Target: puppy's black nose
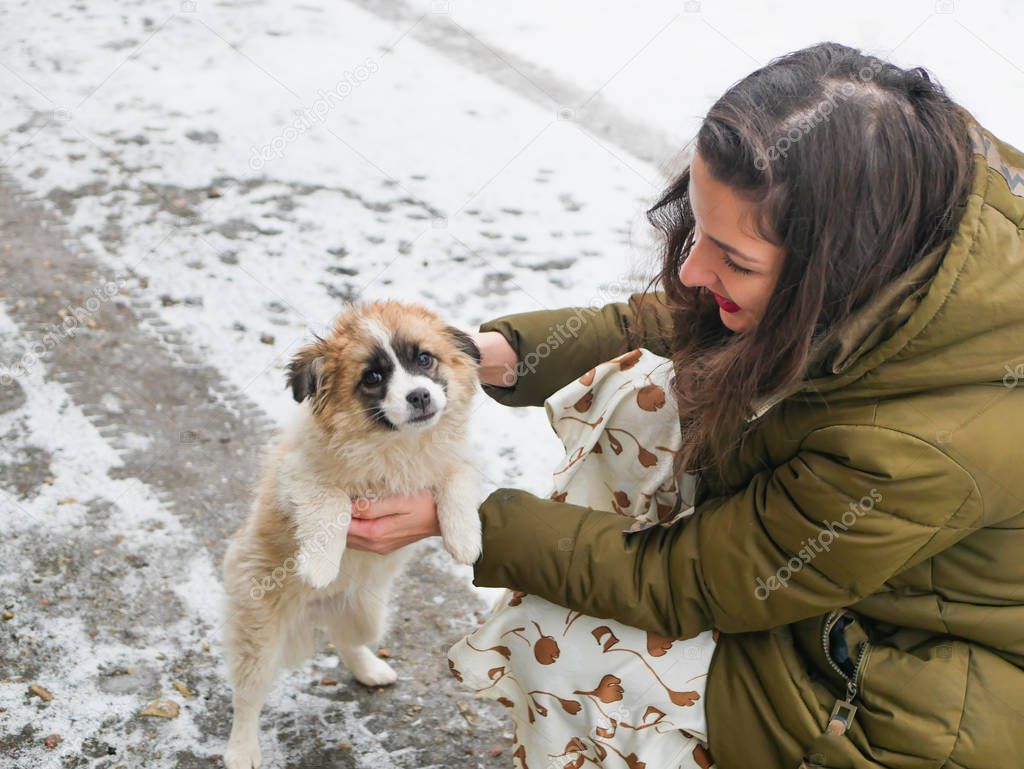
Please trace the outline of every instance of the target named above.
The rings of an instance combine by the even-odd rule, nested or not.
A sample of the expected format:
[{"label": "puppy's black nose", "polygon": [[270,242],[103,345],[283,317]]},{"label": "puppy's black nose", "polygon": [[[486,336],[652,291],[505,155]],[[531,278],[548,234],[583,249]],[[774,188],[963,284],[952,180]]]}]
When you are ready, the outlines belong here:
[{"label": "puppy's black nose", "polygon": [[430,395],[427,389],[421,387],[409,392],[406,397],[407,401],[418,411],[424,411],[430,406]]}]

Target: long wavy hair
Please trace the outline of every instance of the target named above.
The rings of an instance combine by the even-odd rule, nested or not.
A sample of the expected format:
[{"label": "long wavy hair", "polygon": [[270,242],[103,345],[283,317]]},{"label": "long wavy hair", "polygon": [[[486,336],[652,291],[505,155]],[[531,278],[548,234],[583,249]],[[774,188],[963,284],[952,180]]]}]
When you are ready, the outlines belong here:
[{"label": "long wavy hair", "polygon": [[660,271],[649,288],[662,287],[673,319],[674,389],[684,427],[682,451],[676,456],[676,471],[702,472],[736,451],[757,421],[746,422],[760,400],[804,379],[812,345],[932,249],[949,244],[971,186],[972,147],[962,110],[924,68],[903,69],[843,44],[825,42],[777,58],[736,83],[710,108],[697,134],[696,148],[713,177],[756,206],[758,236],[782,248],[785,263],[760,323],[749,331],[737,334],[724,325],[711,292],[682,285],[678,273],[693,244],[694,216],[688,196],[689,167],[682,171],[647,212],[648,221],[662,233],[664,243]]}]

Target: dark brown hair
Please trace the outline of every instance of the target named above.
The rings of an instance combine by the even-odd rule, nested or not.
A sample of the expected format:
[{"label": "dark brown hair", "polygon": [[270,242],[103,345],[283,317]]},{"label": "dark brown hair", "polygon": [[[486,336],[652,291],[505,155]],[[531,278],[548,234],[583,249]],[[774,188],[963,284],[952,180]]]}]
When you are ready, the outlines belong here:
[{"label": "dark brown hair", "polygon": [[708,291],[682,285],[678,272],[692,245],[694,217],[688,196],[689,168],[682,171],[647,213],[648,221],[664,234],[663,264],[655,282],[664,290],[674,323],[673,357],[676,395],[684,426],[683,446],[675,467],[696,473],[722,461],[742,440],[753,423],[745,423],[759,400],[804,379],[811,345],[932,249],[946,245],[953,234],[971,185],[972,148],[961,110],[922,67],[906,70],[847,46],[826,42],[776,58],[733,85],[709,110],[697,134],[696,149],[714,178],[758,207],[757,234],[782,249],[785,263],[760,323],[748,332],[734,333],[721,322],[717,304]]}]

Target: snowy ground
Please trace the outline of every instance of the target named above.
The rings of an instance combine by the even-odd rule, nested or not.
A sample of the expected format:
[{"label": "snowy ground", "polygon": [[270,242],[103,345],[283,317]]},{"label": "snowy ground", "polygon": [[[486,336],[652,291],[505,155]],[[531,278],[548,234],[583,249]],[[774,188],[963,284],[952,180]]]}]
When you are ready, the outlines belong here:
[{"label": "snowy ground", "polygon": [[[311,332],[323,329],[345,299],[391,297],[425,303],[465,329],[505,312],[619,300],[652,273],[652,250],[643,215],[713,99],[732,82],[779,54],[825,38],[862,46],[904,64],[924,64],[1000,136],[1023,145],[1018,94],[1024,91],[1024,62],[1016,52],[1022,12],[1005,2],[859,3],[855,12],[808,1],[771,14],[747,3],[562,1],[507,4],[301,0],[101,2],[66,4],[8,2],[0,10],[0,375],[0,494],[3,519],[0,642],[0,767],[217,767],[231,715],[219,650],[219,564],[225,542],[247,507],[258,448],[291,403],[283,387],[282,365]],[[395,690],[360,690],[327,651],[280,681],[265,712],[264,753],[268,766],[509,766],[506,726],[495,710],[462,694],[447,673],[443,652],[481,616],[492,593],[473,589],[468,572],[425,543],[423,559],[405,580],[394,627],[384,642],[402,678]],[[540,410],[503,410],[481,396],[475,414],[479,457],[490,482],[544,492],[559,449]],[[177,702],[180,715],[167,721],[138,715],[156,698]],[[85,307],[86,328],[63,334],[63,317]]]}]

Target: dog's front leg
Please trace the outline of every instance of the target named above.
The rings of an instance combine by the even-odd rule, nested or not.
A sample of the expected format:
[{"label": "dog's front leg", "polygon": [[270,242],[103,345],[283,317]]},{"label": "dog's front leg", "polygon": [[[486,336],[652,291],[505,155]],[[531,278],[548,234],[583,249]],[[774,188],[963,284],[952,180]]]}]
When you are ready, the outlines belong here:
[{"label": "dog's front leg", "polygon": [[481,525],[478,510],[483,498],[480,474],[464,460],[456,469],[443,485],[436,490],[436,502],[438,519],[445,547],[455,560],[461,563],[471,564],[477,560],[482,552]]},{"label": "dog's front leg", "polygon": [[321,487],[314,487],[309,494],[297,502],[294,512],[298,545],[297,572],[302,579],[314,588],[323,588],[330,584],[338,575],[351,519],[351,499],[340,490]]}]

